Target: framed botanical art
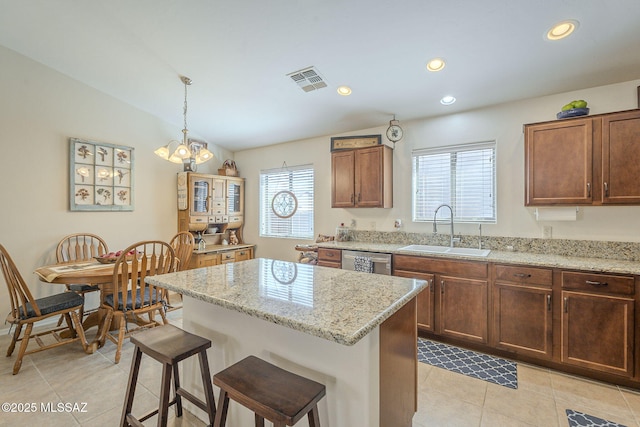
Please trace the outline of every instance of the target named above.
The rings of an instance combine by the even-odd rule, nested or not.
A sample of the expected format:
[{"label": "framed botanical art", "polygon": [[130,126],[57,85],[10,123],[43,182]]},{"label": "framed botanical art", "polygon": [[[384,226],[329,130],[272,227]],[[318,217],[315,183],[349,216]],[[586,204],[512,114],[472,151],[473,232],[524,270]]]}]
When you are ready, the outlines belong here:
[{"label": "framed botanical art", "polygon": [[336,137],[331,137],[331,151],[336,151],[348,149],[361,148],[376,146],[381,144],[381,135],[367,135],[365,136],[358,136]]},{"label": "framed botanical art", "polygon": [[130,147],[91,141],[74,138],[70,138],[69,178],[70,190],[69,194],[71,211],[133,211],[134,148]]}]

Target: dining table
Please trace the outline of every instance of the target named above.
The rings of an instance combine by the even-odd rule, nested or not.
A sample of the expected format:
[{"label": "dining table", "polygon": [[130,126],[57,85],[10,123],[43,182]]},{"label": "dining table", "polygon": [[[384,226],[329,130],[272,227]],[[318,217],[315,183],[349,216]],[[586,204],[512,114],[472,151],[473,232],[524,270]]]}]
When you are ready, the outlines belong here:
[{"label": "dining table", "polygon": [[[113,281],[114,267],[116,263],[101,263],[94,259],[90,261],[73,261],[42,266],[36,269],[35,273],[43,282],[68,285],[75,284],[86,284],[99,285],[101,293],[110,288]],[[86,330],[99,325],[102,317],[99,310],[89,314],[83,321],[83,329]]]}]

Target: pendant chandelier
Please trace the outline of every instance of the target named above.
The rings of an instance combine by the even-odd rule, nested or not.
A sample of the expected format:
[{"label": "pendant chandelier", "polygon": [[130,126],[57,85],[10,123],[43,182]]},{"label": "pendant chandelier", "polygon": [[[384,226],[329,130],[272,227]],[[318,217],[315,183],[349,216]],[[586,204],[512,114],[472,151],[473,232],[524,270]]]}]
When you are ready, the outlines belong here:
[{"label": "pendant chandelier", "polygon": [[182,142],[175,140],[170,141],[169,143],[155,150],[154,153],[165,160],[184,165],[184,171],[191,171],[195,172],[197,169],[197,165],[206,162],[214,157],[212,153],[207,148],[207,143],[200,141],[193,140],[188,138],[187,119],[187,86],[191,85],[192,81],[189,77],[181,76],[181,81],[183,82],[185,89],[183,114],[184,116],[184,124]]}]

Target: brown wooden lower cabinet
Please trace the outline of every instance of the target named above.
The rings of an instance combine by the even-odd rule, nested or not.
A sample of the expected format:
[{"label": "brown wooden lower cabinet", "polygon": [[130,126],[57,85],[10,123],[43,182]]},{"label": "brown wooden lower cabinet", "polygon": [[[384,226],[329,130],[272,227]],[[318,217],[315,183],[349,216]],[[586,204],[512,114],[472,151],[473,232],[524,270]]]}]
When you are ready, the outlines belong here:
[{"label": "brown wooden lower cabinet", "polygon": [[440,325],[439,332],[444,336],[463,339],[474,342],[486,344],[488,337],[488,311],[487,298],[488,282],[484,280],[468,279],[450,276],[438,275],[436,280],[440,283]]},{"label": "brown wooden lower cabinet", "polygon": [[494,265],[492,345],[497,348],[538,358],[550,360],[553,356],[553,343],[552,270],[524,266]]},{"label": "brown wooden lower cabinet", "polygon": [[625,297],[592,294],[580,292],[562,291],[563,306],[562,313],[562,362],[595,370],[632,377],[634,373],[633,347],[634,343],[634,299]]},{"label": "brown wooden lower cabinet", "polygon": [[640,276],[635,276],[574,271],[523,265],[498,264],[397,254],[393,256],[393,275],[428,280],[429,286],[416,298],[418,331],[422,336],[481,351],[541,365],[622,385],[640,388],[640,359],[636,361],[636,353],[640,347],[640,336],[634,332],[640,325],[635,315],[636,306],[640,307]]}]

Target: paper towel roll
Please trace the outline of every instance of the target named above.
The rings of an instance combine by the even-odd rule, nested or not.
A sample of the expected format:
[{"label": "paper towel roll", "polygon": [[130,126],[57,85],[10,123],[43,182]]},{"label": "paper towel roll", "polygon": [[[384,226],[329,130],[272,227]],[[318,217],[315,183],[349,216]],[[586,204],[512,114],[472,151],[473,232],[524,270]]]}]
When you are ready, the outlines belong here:
[{"label": "paper towel roll", "polygon": [[575,221],[577,218],[578,207],[551,207],[547,208],[535,208],[535,216],[537,221]]}]

